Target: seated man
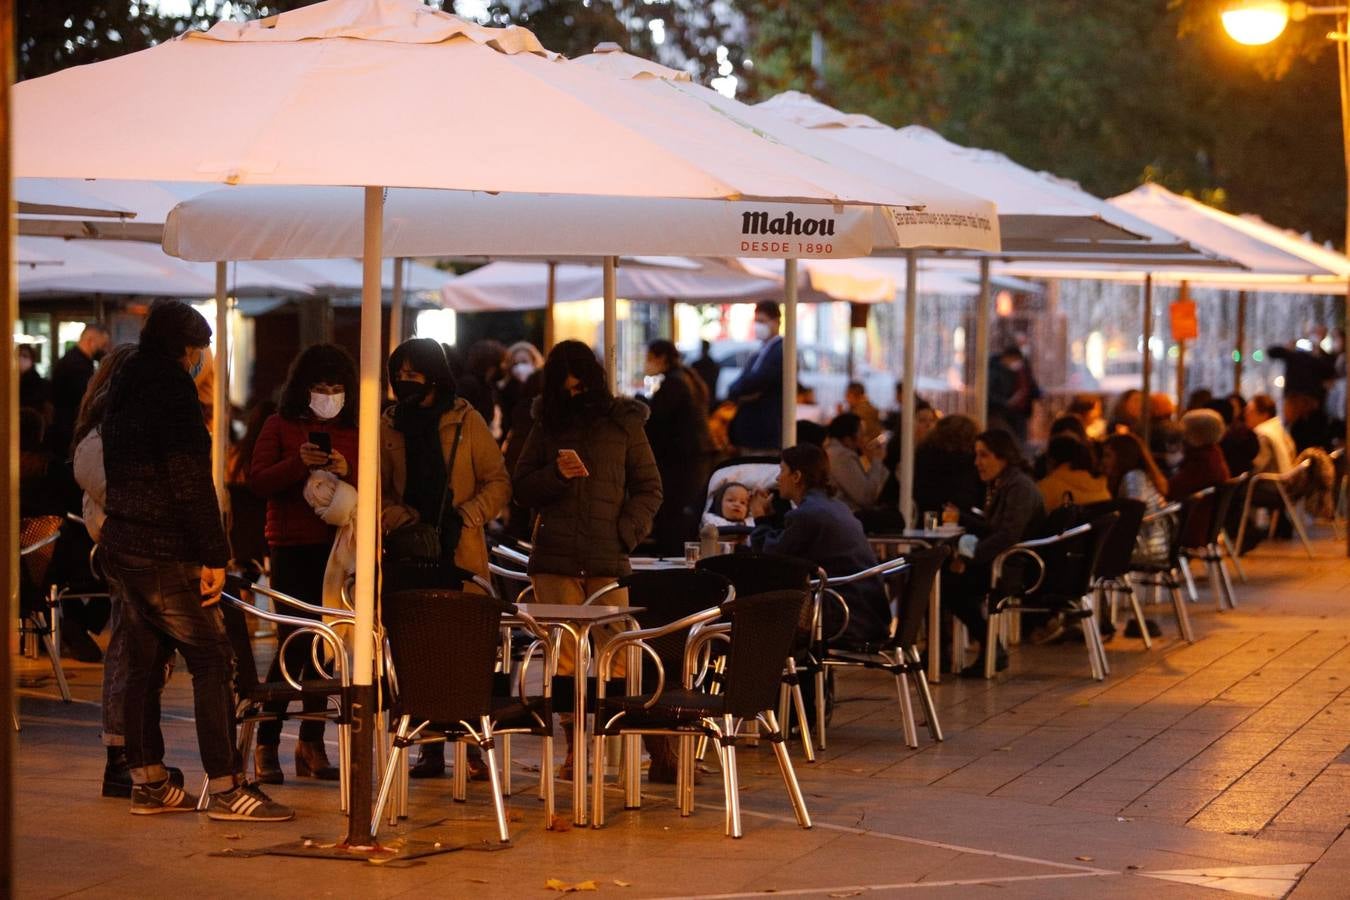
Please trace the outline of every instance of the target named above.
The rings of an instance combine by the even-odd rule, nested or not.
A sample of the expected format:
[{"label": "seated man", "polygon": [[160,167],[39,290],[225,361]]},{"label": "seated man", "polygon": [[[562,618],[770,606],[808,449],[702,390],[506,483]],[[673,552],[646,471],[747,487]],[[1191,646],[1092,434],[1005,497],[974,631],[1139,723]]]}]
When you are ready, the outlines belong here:
[{"label": "seated man", "polygon": [[[824,448],[829,459],[830,477],[838,498],[854,512],[875,506],[887,479],[887,470],[881,463],[886,448],[878,441],[865,439],[862,421],[858,415],[844,412],[831,422]],[[871,466],[864,466],[864,457]]]}]

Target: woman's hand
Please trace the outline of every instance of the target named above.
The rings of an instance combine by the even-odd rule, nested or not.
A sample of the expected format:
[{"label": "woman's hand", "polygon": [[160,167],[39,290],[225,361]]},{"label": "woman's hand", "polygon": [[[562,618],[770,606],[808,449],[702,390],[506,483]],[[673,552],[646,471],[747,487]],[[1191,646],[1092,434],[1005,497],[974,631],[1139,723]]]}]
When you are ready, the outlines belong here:
[{"label": "woman's hand", "polygon": [[381,520],[383,530],[387,533],[415,523],[420,519],[416,510],[404,505],[392,505],[383,510]]},{"label": "woman's hand", "polygon": [[559,473],[564,479],[570,480],[589,476],[588,470],[574,449],[563,449],[558,451],[557,466]]},{"label": "woman's hand", "polygon": [[321,450],[318,446],[312,443],[307,442],[300,445],[299,454],[302,461],[308,468],[322,468],[327,466],[330,460],[330,454]]},{"label": "woman's hand", "polygon": [[345,457],[338,450],[333,450],[329,455],[329,462],[325,468],[340,477],[345,477],[349,472],[349,464]]},{"label": "woman's hand", "polygon": [[759,489],[752,496],[749,508],[750,517],[758,519],[768,515],[772,510],[772,496],[767,490]]},{"label": "woman's hand", "polygon": [[953,504],[947,502],[944,506],[942,514],[942,520],[944,524],[953,524],[959,522],[960,516],[960,510]]}]

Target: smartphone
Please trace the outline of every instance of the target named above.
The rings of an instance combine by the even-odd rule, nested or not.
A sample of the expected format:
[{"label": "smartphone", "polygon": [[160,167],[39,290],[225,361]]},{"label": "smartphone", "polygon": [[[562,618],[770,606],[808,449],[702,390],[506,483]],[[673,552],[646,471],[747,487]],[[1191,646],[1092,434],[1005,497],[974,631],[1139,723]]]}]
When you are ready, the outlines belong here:
[{"label": "smartphone", "polygon": [[565,458],[570,460],[581,466],[584,475],[589,475],[588,471],[582,462],[577,452],[573,449],[559,449],[558,454],[560,460]]},{"label": "smartphone", "polygon": [[309,443],[313,444],[322,452],[331,454],[332,450],[332,441],[331,434],[327,432],[315,431],[311,431],[308,435]]}]

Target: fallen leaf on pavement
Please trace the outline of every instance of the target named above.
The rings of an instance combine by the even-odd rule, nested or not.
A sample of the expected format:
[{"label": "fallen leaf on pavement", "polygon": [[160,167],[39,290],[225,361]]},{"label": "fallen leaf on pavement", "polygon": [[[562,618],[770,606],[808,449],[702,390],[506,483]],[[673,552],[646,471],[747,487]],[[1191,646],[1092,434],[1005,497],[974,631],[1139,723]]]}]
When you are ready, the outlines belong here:
[{"label": "fallen leaf on pavement", "polygon": [[546,888],[558,892],[564,893],[586,891],[598,891],[598,885],[596,881],[592,880],[586,880],[572,885],[555,878],[550,878],[546,880]]},{"label": "fallen leaf on pavement", "polygon": [[613,882],[616,886],[623,887],[630,887],[632,883],[618,879],[614,879]]},{"label": "fallen leaf on pavement", "polygon": [[554,815],[549,824],[548,829],[557,832],[563,832],[571,830],[572,826],[571,820],[564,816]]},{"label": "fallen leaf on pavement", "polygon": [[225,834],[224,838],[228,840],[242,840],[242,834],[229,833],[231,834]]},{"label": "fallen leaf on pavement", "polygon": [[860,890],[831,893],[827,896],[831,898],[844,898],[858,896],[864,893]]},{"label": "fallen leaf on pavement", "polygon": [[1090,856],[1076,856],[1075,859],[1079,861],[1083,861],[1085,862],[1092,861],[1095,859]]},{"label": "fallen leaf on pavement", "polygon": [[481,884],[490,884],[489,880],[481,878],[467,878],[469,882]]}]

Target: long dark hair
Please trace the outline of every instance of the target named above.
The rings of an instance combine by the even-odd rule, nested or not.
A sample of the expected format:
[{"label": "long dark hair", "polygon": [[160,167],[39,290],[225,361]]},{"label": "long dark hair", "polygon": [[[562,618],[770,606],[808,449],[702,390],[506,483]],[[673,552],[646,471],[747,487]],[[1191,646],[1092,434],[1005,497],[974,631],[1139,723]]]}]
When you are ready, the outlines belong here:
[{"label": "long dark hair", "polygon": [[1136,469],[1142,470],[1159,492],[1165,495],[1168,487],[1166,478],[1162,474],[1148,449],[1138,437],[1130,433],[1112,435],[1105,443],[1105,448],[1113,453],[1116,464],[1105,473],[1108,480],[1108,486],[1113,496],[1118,490],[1121,482],[1127,473]]},{"label": "long dark hair", "polygon": [[821,490],[831,494],[829,458],[822,448],[809,444],[800,444],[782,450],[782,462],[792,471],[803,475],[803,490]]},{"label": "long dark hair", "polygon": [[974,443],[979,431],[978,426],[974,420],[961,414],[947,415],[938,420],[934,427],[924,439],[922,445],[947,454],[973,455]]},{"label": "long dark hair", "polygon": [[612,399],[608,386],[605,370],[590,347],[580,341],[568,340],[555,345],[547,356],[543,371],[543,385],[541,393],[542,422],[551,430],[560,430],[569,424],[578,406],[565,385],[569,375],[577,378],[589,404],[595,404]]},{"label": "long dark hair", "polygon": [[991,454],[1004,462],[1009,469],[1017,469],[1027,471],[1028,467],[1017,441],[1010,432],[1002,429],[992,429],[981,433],[976,437],[976,441],[983,444]]},{"label": "long dark hair", "polygon": [[453,402],[457,389],[456,382],[444,348],[441,344],[430,338],[412,338],[399,345],[389,357],[387,369],[390,383],[394,382],[406,359],[411,369],[423,375],[434,388],[438,400]]},{"label": "long dark hair", "polygon": [[295,421],[310,416],[310,390],[316,383],[341,384],[345,393],[344,406],[333,422],[345,427],[355,427],[358,392],[357,372],[353,359],[345,349],[335,344],[315,344],[306,348],[293,360],[281,393],[277,411],[284,418]]},{"label": "long dark hair", "polygon": [[178,300],[163,299],[153,302],[139,338],[139,348],[146,353],[164,356],[174,360],[182,359],[189,348],[205,348],[211,343],[211,328],[203,316],[191,306]]},{"label": "long dark hair", "polygon": [[89,383],[78,409],[71,447],[72,452],[89,433],[101,425],[106,407],[108,394],[114,377],[122,365],[137,349],[136,344],[124,343],[114,348],[105,356]]}]

